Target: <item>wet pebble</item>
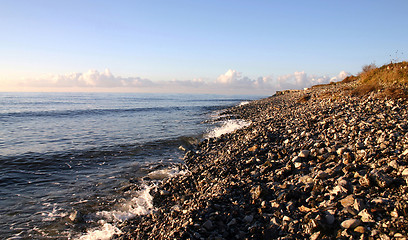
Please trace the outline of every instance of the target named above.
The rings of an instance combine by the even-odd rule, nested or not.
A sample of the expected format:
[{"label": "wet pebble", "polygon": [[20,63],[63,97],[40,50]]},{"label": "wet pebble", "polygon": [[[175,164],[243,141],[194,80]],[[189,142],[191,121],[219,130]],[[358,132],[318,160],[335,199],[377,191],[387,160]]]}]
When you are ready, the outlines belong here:
[{"label": "wet pebble", "polygon": [[348,229],[353,229],[360,225],[362,222],[358,219],[348,219],[344,221],[341,224],[342,227]]}]

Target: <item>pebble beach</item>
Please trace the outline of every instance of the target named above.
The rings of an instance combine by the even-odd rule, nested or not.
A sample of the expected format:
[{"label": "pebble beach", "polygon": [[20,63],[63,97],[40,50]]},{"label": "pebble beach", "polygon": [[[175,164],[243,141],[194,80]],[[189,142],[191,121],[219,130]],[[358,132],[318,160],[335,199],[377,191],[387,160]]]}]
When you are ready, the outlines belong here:
[{"label": "pebble beach", "polygon": [[373,92],[365,96],[354,96],[345,90],[356,83],[351,82],[325,85],[303,90],[278,91],[274,96],[224,110],[219,119],[241,119],[251,124],[231,133],[204,140],[186,151],[183,168],[187,173],[164,180],[159,186],[151,190],[154,208],[150,214],[137,217],[120,224],[121,233],[114,239],[406,239],[408,228],[408,108],[404,99],[381,97],[379,93]]}]

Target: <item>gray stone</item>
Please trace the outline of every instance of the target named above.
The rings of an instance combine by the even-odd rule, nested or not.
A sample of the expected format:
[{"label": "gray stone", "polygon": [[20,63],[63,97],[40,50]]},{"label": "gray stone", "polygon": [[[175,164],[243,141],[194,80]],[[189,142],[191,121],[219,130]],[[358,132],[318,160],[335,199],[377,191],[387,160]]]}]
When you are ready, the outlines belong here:
[{"label": "gray stone", "polygon": [[371,216],[371,212],[370,214],[367,209],[365,209],[361,211],[358,214],[358,216],[360,216],[362,221],[367,223],[372,222],[374,222],[374,219],[372,215]]},{"label": "gray stone", "polygon": [[77,223],[81,222],[83,219],[82,213],[76,210],[70,214],[69,217],[69,218],[72,222]]},{"label": "gray stone", "polygon": [[302,182],[304,184],[308,184],[313,183],[313,180],[310,176],[306,175],[301,177],[300,176],[299,181]]},{"label": "gray stone", "polygon": [[341,224],[342,227],[346,229],[353,229],[362,224],[361,220],[357,219],[348,219],[344,221]]},{"label": "gray stone", "polygon": [[408,177],[408,168],[406,168],[403,170],[401,175],[404,177]]},{"label": "gray stone", "polygon": [[318,232],[313,233],[310,237],[310,240],[315,240],[319,239],[320,235],[320,231]]},{"label": "gray stone", "polygon": [[310,152],[308,151],[310,150],[302,150],[299,154],[298,156],[303,158],[307,158],[308,157]]},{"label": "gray stone", "polygon": [[388,202],[389,200],[385,198],[379,197],[378,197],[374,199],[373,198],[371,202],[377,204],[384,204]]},{"label": "gray stone", "polygon": [[327,173],[323,171],[319,171],[316,175],[315,178],[318,179],[325,179],[329,176],[328,175]]},{"label": "gray stone", "polygon": [[339,179],[337,182],[338,185],[344,187],[346,187],[348,183],[348,181],[344,179]]},{"label": "gray stone", "polygon": [[208,220],[202,225],[205,229],[210,230],[213,228],[213,225],[211,220]]},{"label": "gray stone", "polygon": [[340,202],[343,207],[348,207],[353,205],[355,201],[355,199],[353,195],[350,195],[340,200]]},{"label": "gray stone", "polygon": [[250,192],[253,200],[255,200],[259,199],[260,195],[261,195],[262,191],[261,187],[259,185],[254,187],[253,187]]},{"label": "gray stone", "polygon": [[396,160],[392,160],[392,161],[388,163],[389,166],[395,169],[398,169],[399,167],[399,165]]},{"label": "gray stone", "polygon": [[391,239],[388,235],[384,234],[380,234],[380,239],[383,240],[391,240]]},{"label": "gray stone", "polygon": [[201,237],[201,236],[198,232],[194,232],[193,234],[195,238],[196,237],[198,239],[202,238]]},{"label": "gray stone", "polygon": [[345,147],[341,148],[340,148],[336,151],[338,155],[340,155],[344,154],[347,150],[347,148],[343,148]]},{"label": "gray stone", "polygon": [[375,169],[370,172],[370,176],[375,180],[378,185],[379,186],[383,188],[389,187],[392,183],[393,180],[386,174],[383,173]]},{"label": "gray stone", "polygon": [[359,179],[360,186],[361,185],[366,187],[371,186],[371,181],[369,177],[367,176],[369,175],[366,175],[362,177]]},{"label": "gray stone", "polygon": [[330,194],[335,196],[339,195],[341,196],[347,193],[347,189],[344,187],[340,185],[335,186],[331,191],[330,189]]},{"label": "gray stone", "polygon": [[360,142],[357,142],[356,144],[356,148],[360,149],[364,148],[364,143]]},{"label": "gray stone", "polygon": [[289,222],[293,220],[289,217],[287,216],[284,216],[282,220],[285,221]]},{"label": "gray stone", "polygon": [[398,218],[399,216],[398,211],[394,210],[395,211],[391,211],[390,216],[394,218]]},{"label": "gray stone", "polygon": [[394,236],[395,239],[406,239],[406,237],[404,237],[404,235],[400,233],[395,233]]},{"label": "gray stone", "polygon": [[300,157],[299,156],[295,156],[292,160],[292,162],[295,162],[293,163],[298,162],[300,161]]},{"label": "gray stone", "polygon": [[253,216],[252,215],[248,215],[244,217],[243,221],[249,223],[253,221]]},{"label": "gray stone", "polygon": [[364,207],[364,203],[362,199],[357,199],[359,198],[355,199],[354,204],[353,206],[355,207],[353,208],[360,212],[361,211],[362,211]]},{"label": "gray stone", "polygon": [[364,234],[366,230],[365,229],[363,226],[357,226],[354,230],[354,231],[359,233]]},{"label": "gray stone", "polygon": [[295,162],[294,165],[295,168],[297,169],[301,169],[303,165],[303,164],[299,162]]},{"label": "gray stone", "polygon": [[329,213],[328,212],[325,216],[326,223],[330,225],[332,225],[334,223],[335,219],[334,215],[333,215]]},{"label": "gray stone", "polygon": [[170,192],[162,189],[159,191],[160,195],[165,196],[169,195],[170,193]]},{"label": "gray stone", "polygon": [[182,208],[181,207],[179,204],[176,204],[170,208],[173,210],[176,211],[181,211]]},{"label": "gray stone", "polygon": [[235,225],[237,221],[236,220],[234,217],[227,225],[230,226]]}]

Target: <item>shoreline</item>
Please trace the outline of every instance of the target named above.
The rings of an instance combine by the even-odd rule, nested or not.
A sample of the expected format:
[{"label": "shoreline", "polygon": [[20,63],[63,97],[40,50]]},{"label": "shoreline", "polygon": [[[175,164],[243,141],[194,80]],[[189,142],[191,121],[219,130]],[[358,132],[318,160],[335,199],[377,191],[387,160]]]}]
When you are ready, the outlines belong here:
[{"label": "shoreline", "polygon": [[189,170],[188,174],[167,179],[158,188],[151,192],[155,209],[151,214],[139,216],[120,225],[120,229],[124,234],[113,239],[334,239],[389,239],[393,238],[406,239],[408,228],[408,124],[408,109],[404,101],[379,98],[374,93],[367,97],[355,97],[347,95],[344,90],[346,83],[342,83],[295,91],[284,91],[267,98],[225,110],[223,114],[250,121],[251,125],[219,137],[205,140],[198,144],[195,149],[185,154],[184,161]]}]

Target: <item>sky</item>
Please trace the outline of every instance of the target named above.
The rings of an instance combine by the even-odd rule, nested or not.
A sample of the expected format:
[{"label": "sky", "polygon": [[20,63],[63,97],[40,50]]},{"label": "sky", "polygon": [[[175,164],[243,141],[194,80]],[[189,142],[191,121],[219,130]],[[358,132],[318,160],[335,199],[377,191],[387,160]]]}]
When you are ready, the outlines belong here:
[{"label": "sky", "polygon": [[395,61],[407,60],[408,50],[408,1],[404,0],[347,0],[293,1],[193,0],[106,1],[102,0],[0,0],[0,91],[45,91],[168,92],[271,95],[277,90],[306,88],[316,84],[338,81],[351,74],[359,74],[363,65],[374,63],[378,66]]}]

